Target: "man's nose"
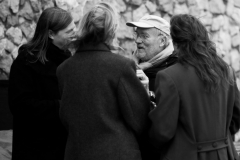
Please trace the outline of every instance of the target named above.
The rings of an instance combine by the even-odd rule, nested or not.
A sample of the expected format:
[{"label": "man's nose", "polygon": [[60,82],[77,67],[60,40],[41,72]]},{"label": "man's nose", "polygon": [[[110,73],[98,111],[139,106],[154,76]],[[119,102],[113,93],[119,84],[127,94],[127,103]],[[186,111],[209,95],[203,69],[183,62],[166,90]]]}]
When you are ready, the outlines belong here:
[{"label": "man's nose", "polygon": [[140,36],[136,36],[135,41],[137,43],[142,43],[142,38],[141,40]]}]

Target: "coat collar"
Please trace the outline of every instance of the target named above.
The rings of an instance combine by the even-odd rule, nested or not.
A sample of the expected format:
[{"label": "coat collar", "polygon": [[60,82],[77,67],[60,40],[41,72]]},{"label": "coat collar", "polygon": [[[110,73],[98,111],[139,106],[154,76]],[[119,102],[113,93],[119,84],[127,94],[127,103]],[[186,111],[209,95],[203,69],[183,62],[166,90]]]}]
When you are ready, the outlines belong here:
[{"label": "coat collar", "polygon": [[149,77],[153,77],[155,78],[158,71],[162,70],[174,64],[178,61],[178,57],[176,53],[174,51],[171,55],[161,60],[158,64],[159,65],[156,65],[152,67],[145,70],[144,71],[145,74]]},{"label": "coat collar", "polygon": [[39,73],[43,75],[55,76],[56,74],[56,70],[59,65],[65,60],[71,56],[71,53],[68,51],[66,51],[66,52],[60,49],[51,43],[50,43],[46,53],[46,58],[47,56],[48,61],[45,62],[45,64],[41,63],[38,59],[36,62],[30,62],[32,61],[28,59],[33,59],[35,58],[28,54],[27,53],[26,59],[27,65],[31,67],[34,70]]},{"label": "coat collar", "polygon": [[105,43],[101,43],[97,45],[89,44],[80,45],[77,51],[77,52],[92,51],[110,51],[110,49]]},{"label": "coat collar", "polygon": [[71,56],[71,54],[68,50],[66,51],[59,49],[58,47],[51,43],[51,45],[50,43],[47,51],[46,56],[48,60],[47,64],[48,63],[55,63],[56,66],[59,66],[63,61]]}]

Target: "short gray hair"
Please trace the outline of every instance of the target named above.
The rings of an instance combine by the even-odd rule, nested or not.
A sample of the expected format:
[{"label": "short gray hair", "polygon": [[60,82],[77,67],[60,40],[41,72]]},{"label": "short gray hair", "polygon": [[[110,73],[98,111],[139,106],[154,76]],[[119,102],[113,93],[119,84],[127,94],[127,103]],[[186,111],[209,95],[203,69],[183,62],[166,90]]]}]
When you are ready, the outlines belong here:
[{"label": "short gray hair", "polygon": [[157,31],[159,36],[160,35],[161,35],[165,37],[166,39],[166,44],[164,45],[168,45],[171,38],[170,35],[169,35],[157,28],[155,28]]}]

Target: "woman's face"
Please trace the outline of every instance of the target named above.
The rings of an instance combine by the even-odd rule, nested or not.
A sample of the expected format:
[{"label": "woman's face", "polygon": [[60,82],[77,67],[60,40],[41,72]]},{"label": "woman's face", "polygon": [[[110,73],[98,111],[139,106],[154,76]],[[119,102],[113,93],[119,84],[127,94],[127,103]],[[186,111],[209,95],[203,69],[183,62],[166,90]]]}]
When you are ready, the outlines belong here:
[{"label": "woman's face", "polygon": [[74,21],[72,21],[66,28],[61,30],[56,33],[52,33],[50,37],[52,39],[52,43],[61,49],[65,49],[65,48],[75,37],[76,27]]}]

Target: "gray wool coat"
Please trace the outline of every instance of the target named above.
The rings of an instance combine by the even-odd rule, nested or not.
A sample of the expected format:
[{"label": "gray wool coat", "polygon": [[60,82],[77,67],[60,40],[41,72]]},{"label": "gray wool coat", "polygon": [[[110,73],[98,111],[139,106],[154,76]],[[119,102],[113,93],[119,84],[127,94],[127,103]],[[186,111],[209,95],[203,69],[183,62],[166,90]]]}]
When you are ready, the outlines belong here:
[{"label": "gray wool coat", "polygon": [[147,131],[149,124],[148,114],[150,110],[150,102],[147,93],[141,83],[136,76],[134,62],[122,56],[110,52],[109,48],[104,43],[96,46],[89,45],[81,46],[75,55],[58,67],[57,72],[62,99],[60,105],[60,117],[68,132],[68,138],[65,153],[65,160],[142,160],[140,145],[146,139]]}]

